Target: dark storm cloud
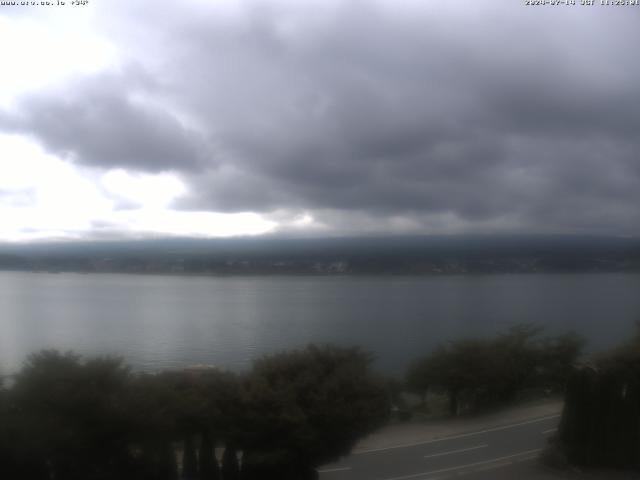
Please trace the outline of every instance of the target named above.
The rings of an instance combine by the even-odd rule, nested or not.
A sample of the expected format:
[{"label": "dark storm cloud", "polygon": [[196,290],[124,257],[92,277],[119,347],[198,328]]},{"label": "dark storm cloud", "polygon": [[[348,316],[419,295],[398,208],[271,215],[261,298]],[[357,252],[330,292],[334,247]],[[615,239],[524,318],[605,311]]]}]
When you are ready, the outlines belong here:
[{"label": "dark storm cloud", "polygon": [[[215,145],[215,159],[196,137],[168,113],[135,108],[122,93],[132,89],[125,80],[116,88],[96,88],[91,97],[76,95],[70,104],[46,97],[29,98],[21,105],[22,127],[54,149],[76,151],[79,162],[155,170],[172,167],[180,172],[192,191],[179,208],[224,211],[310,210],[340,230],[353,218],[365,224],[414,224],[427,230],[446,217],[479,228],[483,224],[530,231],[640,233],[640,88],[640,67],[634,47],[640,39],[640,8],[528,8],[510,1],[479,1],[463,8],[455,3],[342,1],[338,3],[240,1],[232,12],[195,2],[188,8],[153,9],[154,2],[123,3],[104,19],[104,32],[118,41],[132,61],[141,62],[158,83],[149,94],[158,95],[197,121],[208,144]],[[84,134],[65,133],[57,120],[61,119]],[[91,114],[92,105],[102,105],[99,113]]]}]

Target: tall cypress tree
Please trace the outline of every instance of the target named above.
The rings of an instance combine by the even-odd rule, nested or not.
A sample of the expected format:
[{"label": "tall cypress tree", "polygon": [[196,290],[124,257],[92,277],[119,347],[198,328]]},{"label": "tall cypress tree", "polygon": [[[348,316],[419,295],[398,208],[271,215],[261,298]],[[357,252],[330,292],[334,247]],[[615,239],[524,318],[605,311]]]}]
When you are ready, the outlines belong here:
[{"label": "tall cypress tree", "polygon": [[198,463],[193,435],[187,434],[185,438],[184,445],[183,467],[182,476],[184,480],[198,480]]},{"label": "tall cypress tree", "polygon": [[240,476],[240,470],[238,461],[237,456],[237,452],[233,445],[227,444],[224,451],[223,455],[222,464],[222,472],[223,480],[239,480]]},{"label": "tall cypress tree", "polygon": [[214,443],[212,440],[211,435],[208,431],[204,431],[202,435],[198,459],[199,461],[199,471],[201,480],[220,480],[220,470],[214,454]]},{"label": "tall cypress tree", "polygon": [[159,463],[158,467],[159,473],[157,478],[161,480],[178,480],[178,471],[174,448],[169,441],[163,441],[162,445],[159,452]]}]

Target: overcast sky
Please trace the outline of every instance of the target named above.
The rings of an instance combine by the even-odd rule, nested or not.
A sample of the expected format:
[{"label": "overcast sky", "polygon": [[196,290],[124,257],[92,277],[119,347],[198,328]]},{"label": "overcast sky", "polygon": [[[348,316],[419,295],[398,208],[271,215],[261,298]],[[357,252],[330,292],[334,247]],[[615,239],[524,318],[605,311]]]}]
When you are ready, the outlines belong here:
[{"label": "overcast sky", "polygon": [[522,0],[430,0],[91,0],[85,5],[0,7],[0,240],[139,238],[158,235],[219,236],[276,233],[299,235],[490,233],[580,233],[618,235],[640,235],[640,6],[525,6]]}]

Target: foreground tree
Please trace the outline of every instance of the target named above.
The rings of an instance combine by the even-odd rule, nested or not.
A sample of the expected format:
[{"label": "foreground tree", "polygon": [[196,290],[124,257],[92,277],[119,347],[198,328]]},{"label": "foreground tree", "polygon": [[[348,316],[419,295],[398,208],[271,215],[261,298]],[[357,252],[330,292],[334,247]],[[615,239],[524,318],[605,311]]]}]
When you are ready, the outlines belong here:
[{"label": "foreground tree", "polygon": [[[29,357],[23,369],[16,375],[9,402],[15,430],[14,448],[17,459],[15,468],[27,470],[14,478],[62,478],[70,480],[79,479],[130,478],[133,460],[128,449],[129,430],[123,408],[123,395],[128,383],[129,372],[119,359],[99,358],[84,362],[72,354],[62,354],[52,351],[46,351]],[[26,457],[30,461],[26,464],[22,462]]]},{"label": "foreground tree", "polygon": [[463,399],[467,402],[479,402],[479,398],[489,397],[490,393],[491,378],[495,373],[496,367],[495,354],[490,344],[481,340],[461,340],[439,348],[416,364],[415,369],[425,375],[424,380],[425,384],[446,392],[449,400],[449,413],[453,416],[457,415],[461,409],[460,403]]},{"label": "foreground tree", "polygon": [[373,376],[369,369],[371,357],[356,348],[320,347],[312,345],[303,350],[268,356],[256,361],[246,381],[246,414],[243,421],[244,431],[241,441],[245,452],[243,459],[243,480],[257,479],[302,480],[315,477],[315,467],[334,460],[348,453],[358,439],[379,425],[387,418],[389,411],[388,397],[383,382]]},{"label": "foreground tree", "polygon": [[575,364],[580,357],[585,345],[585,339],[574,333],[568,333],[561,335],[542,339],[538,376],[538,382],[552,391],[561,393],[565,391],[569,377],[574,369]]},{"label": "foreground tree", "polygon": [[582,366],[575,369],[571,376],[565,399],[565,406],[560,424],[556,447],[563,452],[571,463],[590,466],[640,469],[640,328],[635,337],[630,341],[597,359],[592,366]]},{"label": "foreground tree", "polygon": [[220,472],[218,463],[214,453],[214,443],[209,432],[205,430],[202,436],[200,446],[198,457],[200,480],[220,480]]},{"label": "foreground tree", "polygon": [[[373,376],[369,369],[370,357],[357,349],[311,346],[304,350],[278,354],[258,360],[250,373],[242,377],[212,369],[203,369],[132,375],[119,359],[101,358],[85,361],[75,355],[49,351],[30,356],[10,389],[0,388],[0,465],[3,477],[25,480],[105,480],[109,479],[164,480],[215,480],[219,479],[302,480],[315,477],[315,467],[347,453],[359,437],[379,425],[389,413],[389,398],[384,383]],[[223,461],[219,466],[213,453],[216,443],[225,447]]]},{"label": "foreground tree", "polygon": [[[240,384],[236,375],[213,368],[206,368],[138,375],[134,379],[131,387],[128,410],[135,435],[134,446],[146,453],[146,465],[155,465],[150,471],[172,469],[161,475],[175,477],[173,466],[177,449],[182,451],[182,479],[216,480],[219,476],[219,467],[214,455],[215,439],[223,440],[234,437],[242,404],[240,396]],[[169,454],[169,462],[164,458]]]},{"label": "foreground tree", "polygon": [[228,442],[224,450],[222,461],[222,475],[225,480],[238,480],[240,477],[240,467],[239,463],[238,458],[239,453],[231,442]]},{"label": "foreground tree", "polygon": [[181,400],[173,385],[173,374],[140,374],[132,378],[127,394],[126,405],[127,419],[132,431],[131,444],[134,450],[140,452],[139,458],[143,472],[142,478],[146,480],[160,479],[165,480],[178,480],[178,474],[175,447],[175,443],[182,439],[179,435],[179,424]]},{"label": "foreground tree", "polygon": [[531,325],[519,325],[494,338],[482,339],[460,339],[439,347],[430,354],[416,361],[409,367],[405,379],[408,388],[424,397],[429,389],[444,391],[449,398],[449,413],[454,416],[465,410],[473,410],[513,401],[524,389],[563,390],[572,365],[580,354],[584,343],[580,337],[570,334],[553,337],[540,337],[541,330]]}]

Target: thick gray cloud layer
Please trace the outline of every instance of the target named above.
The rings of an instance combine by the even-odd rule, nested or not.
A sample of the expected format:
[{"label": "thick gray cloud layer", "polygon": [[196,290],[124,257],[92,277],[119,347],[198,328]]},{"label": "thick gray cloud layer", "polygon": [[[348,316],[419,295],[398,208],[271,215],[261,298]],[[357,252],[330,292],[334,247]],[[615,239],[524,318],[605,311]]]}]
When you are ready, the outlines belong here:
[{"label": "thick gray cloud layer", "polygon": [[191,189],[178,208],[221,211],[310,211],[338,230],[356,220],[368,228],[398,223],[428,232],[434,224],[448,218],[473,229],[502,228],[527,231],[640,234],[640,65],[635,47],[640,40],[640,7],[525,7],[519,2],[481,0],[466,8],[453,2],[338,1],[334,2],[267,2],[239,1],[233,9],[196,2],[158,8],[156,1],[116,2],[103,12],[102,31],[120,45],[133,69],[81,80],[68,92],[41,93],[23,98],[17,112],[0,115],[0,126],[30,133],[52,151],[65,153],[81,164],[152,171],[178,170]]},{"label": "thick gray cloud layer", "polygon": [[52,152],[86,165],[112,167],[126,167],[151,171],[195,168],[206,160],[207,148],[201,137],[181,124],[172,114],[135,98],[136,86],[141,82],[132,75],[123,75],[115,79],[111,74],[80,81],[69,90],[35,94],[23,99],[19,106],[19,112],[0,114],[0,128],[4,125],[7,129],[33,134]]}]

